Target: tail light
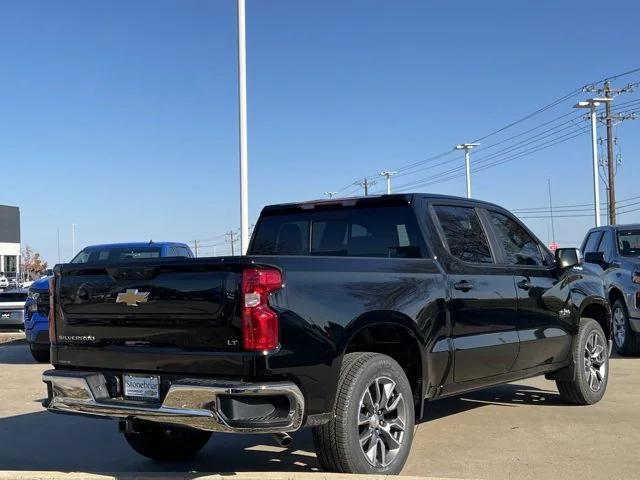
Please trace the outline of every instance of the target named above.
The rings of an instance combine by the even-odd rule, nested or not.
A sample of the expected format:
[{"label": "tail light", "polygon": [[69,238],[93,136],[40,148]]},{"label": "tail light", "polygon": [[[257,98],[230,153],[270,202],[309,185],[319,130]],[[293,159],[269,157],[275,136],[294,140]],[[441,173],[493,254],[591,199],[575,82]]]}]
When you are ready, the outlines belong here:
[{"label": "tail light", "polygon": [[268,300],[269,294],[282,288],[282,277],[280,271],[273,269],[265,269],[251,268],[243,271],[242,282],[243,305],[242,320],[242,333],[243,349],[252,351],[273,350],[279,345],[279,321],[277,313],[269,307]]},{"label": "tail light", "polygon": [[55,321],[55,276],[52,276],[49,280],[49,313],[48,317],[49,333],[49,337],[50,343],[56,343],[57,341]]}]

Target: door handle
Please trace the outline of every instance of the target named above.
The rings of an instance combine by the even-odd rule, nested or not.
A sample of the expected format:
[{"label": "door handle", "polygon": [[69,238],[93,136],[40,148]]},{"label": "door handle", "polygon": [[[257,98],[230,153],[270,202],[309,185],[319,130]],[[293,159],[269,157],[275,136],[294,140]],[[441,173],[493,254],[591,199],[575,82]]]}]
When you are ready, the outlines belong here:
[{"label": "door handle", "polygon": [[467,292],[473,289],[473,284],[465,280],[463,280],[453,285],[454,289],[465,292]]},{"label": "door handle", "polygon": [[521,289],[526,291],[531,289],[532,287],[532,285],[530,281],[526,279],[524,279],[517,283],[517,287]]}]

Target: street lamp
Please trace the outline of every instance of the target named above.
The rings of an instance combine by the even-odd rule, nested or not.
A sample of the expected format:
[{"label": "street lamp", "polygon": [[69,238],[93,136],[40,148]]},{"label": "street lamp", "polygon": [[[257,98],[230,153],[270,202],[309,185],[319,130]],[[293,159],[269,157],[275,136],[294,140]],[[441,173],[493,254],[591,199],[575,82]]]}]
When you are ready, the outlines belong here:
[{"label": "street lamp", "polygon": [[77,225],[76,223],[72,223],[72,258],[75,257],[76,253],[76,229]]},{"label": "street lamp", "polygon": [[387,194],[391,194],[391,176],[392,176],[398,173],[397,171],[385,171],[387,170],[380,172],[380,175],[386,177],[387,189]]},{"label": "street lamp", "polygon": [[247,100],[246,77],[246,42],[245,19],[245,0],[237,0],[237,12],[238,28],[237,32],[238,62],[238,92],[239,114],[239,139],[240,173],[240,233],[241,255],[245,255],[248,247],[249,239],[248,191],[249,187],[248,182],[248,157],[247,134]]},{"label": "street lamp", "polygon": [[481,145],[478,143],[463,143],[465,144],[460,144],[455,147],[456,150],[464,150],[465,156],[466,183],[466,194],[467,198],[471,198],[471,185],[470,162],[470,150],[475,147]]},{"label": "street lamp", "polygon": [[599,181],[599,165],[597,147],[597,135],[596,112],[596,108],[602,104],[613,101],[611,98],[593,98],[585,101],[578,102],[573,108],[581,108],[590,110],[590,114],[592,138],[593,175],[594,203],[595,226],[598,227],[601,225],[600,216],[600,204]]}]

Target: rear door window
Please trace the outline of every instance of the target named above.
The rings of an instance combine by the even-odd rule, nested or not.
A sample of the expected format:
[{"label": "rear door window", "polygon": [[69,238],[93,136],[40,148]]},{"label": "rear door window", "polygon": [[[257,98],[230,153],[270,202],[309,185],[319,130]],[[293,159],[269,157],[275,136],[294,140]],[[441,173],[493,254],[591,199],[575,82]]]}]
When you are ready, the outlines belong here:
[{"label": "rear door window", "polygon": [[309,255],[332,256],[374,257],[419,258],[425,255],[426,250],[412,209],[408,207],[382,207],[378,208],[343,208],[332,210],[315,210],[299,213],[267,215],[261,219],[254,238],[251,254],[258,255]]},{"label": "rear door window", "polygon": [[475,209],[471,207],[437,205],[433,207],[444,235],[449,252],[455,257],[466,262],[487,264],[494,262],[488,240],[481,225],[479,218]]}]

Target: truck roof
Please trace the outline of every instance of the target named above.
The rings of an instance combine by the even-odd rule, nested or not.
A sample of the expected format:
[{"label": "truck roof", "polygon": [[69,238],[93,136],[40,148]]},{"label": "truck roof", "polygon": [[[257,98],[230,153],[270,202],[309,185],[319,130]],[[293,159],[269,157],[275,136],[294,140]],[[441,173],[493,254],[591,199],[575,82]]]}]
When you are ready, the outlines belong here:
[{"label": "truck roof", "polygon": [[609,225],[605,225],[598,227],[594,227],[589,230],[589,233],[593,231],[603,230],[610,229],[617,230],[636,229],[640,229],[640,223],[632,223],[630,224],[621,224]]},{"label": "truck roof", "polygon": [[499,206],[485,201],[474,199],[469,199],[462,197],[429,193],[403,193],[399,194],[390,194],[337,198],[306,201],[268,205],[263,208],[262,212],[267,214],[295,210],[302,210],[313,209],[317,207],[342,206],[357,206],[361,207],[370,206],[379,206],[406,205],[411,204],[416,198],[442,200],[450,200],[470,202],[476,204],[498,208],[504,208]]}]

